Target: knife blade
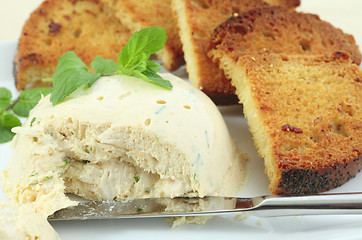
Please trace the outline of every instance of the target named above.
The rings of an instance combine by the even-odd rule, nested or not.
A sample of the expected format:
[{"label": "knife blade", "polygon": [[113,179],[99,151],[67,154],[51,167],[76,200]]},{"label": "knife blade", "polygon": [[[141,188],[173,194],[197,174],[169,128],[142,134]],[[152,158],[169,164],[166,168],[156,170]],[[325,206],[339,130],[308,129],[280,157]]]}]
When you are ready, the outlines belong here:
[{"label": "knife blade", "polygon": [[324,194],[308,196],[296,196],[285,197],[272,195],[249,198],[227,197],[215,197],[193,198],[182,197],[174,198],[149,198],[103,201],[83,201],[78,204],[79,205],[59,210],[47,218],[51,221],[62,220],[112,219],[123,218],[165,217],[194,216],[205,216],[225,214],[245,214],[263,217],[314,215],[347,214],[362,214],[362,193],[356,193],[330,194]]}]

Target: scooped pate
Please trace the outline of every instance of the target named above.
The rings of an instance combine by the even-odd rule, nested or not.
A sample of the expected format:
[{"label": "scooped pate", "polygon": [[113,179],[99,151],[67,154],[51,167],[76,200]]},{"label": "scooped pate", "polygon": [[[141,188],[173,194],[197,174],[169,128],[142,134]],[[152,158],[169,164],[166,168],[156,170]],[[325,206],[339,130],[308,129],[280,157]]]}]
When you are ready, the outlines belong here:
[{"label": "scooped pate", "polygon": [[10,204],[3,202],[5,201],[0,200],[0,239],[5,240],[30,240],[34,239],[43,240],[60,240],[59,236],[52,227],[47,221],[45,217],[35,213],[33,209],[26,205],[17,206],[14,204]]},{"label": "scooped pate", "polygon": [[107,200],[123,198],[194,196],[202,197],[211,195],[233,196],[243,183],[245,155],[238,150],[231,138],[225,123],[218,109],[206,95],[186,82],[170,74],[161,74],[162,78],[169,80],[174,87],[171,91],[132,77],[118,76],[102,77],[89,88],[81,88],[68,97],[65,101],[53,106],[48,96],[41,99],[37,106],[32,110],[28,119],[24,125],[13,129],[16,134],[11,144],[13,152],[8,171],[4,175],[4,187],[9,198],[21,203],[31,204],[41,215],[49,215],[59,209],[77,204],[69,199],[66,193],[73,193],[87,199],[98,200]]}]

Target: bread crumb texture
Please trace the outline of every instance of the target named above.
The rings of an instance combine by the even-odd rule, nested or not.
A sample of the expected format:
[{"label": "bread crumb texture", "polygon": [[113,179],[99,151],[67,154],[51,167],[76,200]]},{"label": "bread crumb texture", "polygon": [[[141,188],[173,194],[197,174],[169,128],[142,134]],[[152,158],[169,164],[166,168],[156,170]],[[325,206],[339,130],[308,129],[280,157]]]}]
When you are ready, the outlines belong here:
[{"label": "bread crumb texture", "polygon": [[101,0],[105,5],[115,10],[117,18],[129,28],[133,32],[137,31],[141,29],[155,25],[165,28],[168,36],[168,39],[163,49],[156,54],[158,58],[162,61],[165,68],[170,71],[175,70],[184,64],[182,46],[179,35],[179,29],[177,23],[176,16],[171,7],[171,0],[136,0],[138,1],[130,0],[120,0],[116,1],[112,0]]},{"label": "bread crumb texture", "polygon": [[323,55],[317,56],[269,54],[267,53],[257,54],[253,56],[241,54],[238,58],[225,55],[220,58],[221,66],[232,81],[237,90],[237,94],[244,106],[244,111],[260,155],[265,158],[266,171],[271,182],[270,189],[273,194],[303,195],[319,193],[340,186],[355,176],[361,170],[362,134],[362,72],[352,61],[347,53],[337,52],[328,57]]},{"label": "bread crumb texture", "polygon": [[[187,70],[189,74],[189,78],[193,85],[202,90],[218,104],[228,104],[237,102],[237,98],[233,95],[235,90],[223,73],[218,67],[207,55],[207,48],[210,37],[215,28],[220,24],[232,16],[255,8],[266,7],[270,5],[262,0],[173,0],[173,9],[177,14],[178,24],[180,28],[180,36],[184,51]],[[299,5],[299,1],[268,0],[272,4],[282,5],[287,7]]]},{"label": "bread crumb texture", "polygon": [[171,81],[173,87],[172,92],[139,79],[127,76],[102,77],[89,88],[84,90],[80,89],[63,102],[54,106],[49,100],[49,95],[41,99],[38,105],[32,110],[26,123],[21,127],[15,128],[16,135],[12,143],[13,152],[8,171],[4,173],[3,185],[8,197],[22,204],[31,204],[40,213],[48,215],[59,209],[75,204],[64,193],[73,193],[86,199],[97,200],[111,200],[115,199],[186,196],[193,197],[216,196],[234,196],[243,183],[245,155],[238,150],[230,136],[226,125],[219,111],[207,96],[184,81],[170,74],[162,74],[163,78]]},{"label": "bread crumb texture", "polygon": [[107,59],[111,59],[116,60],[119,53],[131,35],[131,31],[116,18],[114,10],[106,7],[100,1],[86,0],[47,0],[42,3],[31,15],[24,26],[19,40],[17,52],[15,58],[15,71],[18,90],[38,86],[49,86],[52,82],[43,82],[42,79],[52,77],[55,71],[59,57],[68,51],[73,51],[89,66],[94,57],[100,55]]},{"label": "bread crumb texture", "polygon": [[[241,54],[272,53],[299,54],[309,55],[322,54],[329,54],[335,51],[343,51],[351,54],[353,62],[359,65],[361,62],[361,54],[352,35],[346,34],[341,30],[322,20],[316,15],[290,11],[281,7],[276,6],[254,9],[230,18],[215,29],[211,38],[209,45],[209,55],[217,65],[221,56],[225,54],[236,57]],[[220,89],[230,89],[230,81],[219,82],[216,78],[210,80],[210,83],[219,84]]]}]

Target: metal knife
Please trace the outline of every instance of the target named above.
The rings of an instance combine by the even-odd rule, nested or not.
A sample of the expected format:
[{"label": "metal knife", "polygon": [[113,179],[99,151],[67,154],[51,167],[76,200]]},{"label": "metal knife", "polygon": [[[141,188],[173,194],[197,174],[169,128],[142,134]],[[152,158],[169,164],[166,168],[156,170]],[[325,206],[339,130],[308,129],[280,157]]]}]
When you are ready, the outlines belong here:
[{"label": "metal knife", "polygon": [[356,193],[330,194],[324,194],[308,196],[289,197],[273,196],[265,196],[250,198],[224,197],[186,198],[155,198],[133,199],[110,201],[87,201],[81,202],[76,206],[71,207],[60,210],[49,216],[48,220],[75,220],[98,219],[134,218],[155,217],[203,216],[226,214],[242,214],[253,215],[263,217],[314,215],[349,214],[362,214],[362,193]]}]

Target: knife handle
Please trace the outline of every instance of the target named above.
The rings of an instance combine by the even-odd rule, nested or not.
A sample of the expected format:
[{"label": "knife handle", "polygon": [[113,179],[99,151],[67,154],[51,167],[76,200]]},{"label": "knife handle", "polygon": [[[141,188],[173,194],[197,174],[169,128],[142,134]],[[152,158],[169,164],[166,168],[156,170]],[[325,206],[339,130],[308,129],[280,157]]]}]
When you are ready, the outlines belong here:
[{"label": "knife handle", "polygon": [[344,193],[342,194],[324,194],[308,196],[296,196],[287,197],[271,196],[257,197],[253,199],[253,203],[254,207],[251,208],[252,214],[261,217],[291,216],[308,215],[330,215],[353,214],[362,214],[362,193]]}]

